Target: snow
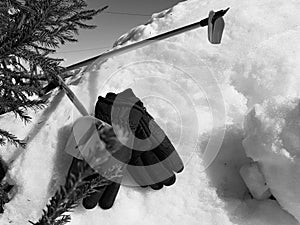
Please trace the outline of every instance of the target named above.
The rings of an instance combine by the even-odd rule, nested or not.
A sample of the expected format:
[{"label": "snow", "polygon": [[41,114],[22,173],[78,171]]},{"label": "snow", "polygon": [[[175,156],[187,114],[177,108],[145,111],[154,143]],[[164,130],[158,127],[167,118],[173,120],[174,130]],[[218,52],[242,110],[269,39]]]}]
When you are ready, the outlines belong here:
[{"label": "snow", "polygon": [[245,121],[245,125],[246,137],[243,143],[248,155],[260,164],[268,185],[282,207],[295,216],[300,221],[300,207],[299,188],[300,182],[299,178],[300,174],[299,154],[300,144],[298,137],[300,133],[299,114],[299,99],[286,99],[279,98],[275,100],[268,100],[261,105],[256,105],[248,115]]},{"label": "snow", "polygon": [[[206,29],[200,28],[149,46],[100,62],[96,61],[76,85],[70,86],[92,116],[98,96],[111,92],[119,92],[130,86],[135,94],[143,100],[148,110],[167,133],[175,145],[185,164],[185,171],[178,175],[175,185],[156,191],[127,186],[122,186],[113,209],[104,211],[99,208],[87,211],[79,206],[72,214],[70,225],[84,224],[91,225],[97,224],[148,225],[159,224],[168,225],[181,224],[194,225],[198,224],[277,225],[299,225],[300,217],[299,173],[299,127],[298,122],[299,72],[300,46],[298,42],[300,38],[299,17],[300,2],[296,0],[259,0],[247,1],[231,0],[227,1],[189,0],[178,4],[172,8],[153,15],[150,21],[124,34],[115,44],[115,48],[135,42],[197,21],[208,16],[208,11],[231,8],[224,18],[226,23],[221,45],[211,45],[207,40]],[[4,160],[12,163],[8,173],[8,179],[15,184],[15,196],[5,207],[5,212],[0,217],[0,224],[27,224],[28,220],[37,221],[47,201],[64,181],[71,158],[64,150],[70,133],[72,124],[80,115],[65,95],[55,91],[47,108],[37,113],[30,112],[34,119],[27,127],[23,125],[10,114],[1,117],[1,128],[7,129],[28,141],[27,149],[17,149],[12,146],[1,147],[0,152]],[[249,191],[239,172],[242,166],[253,161],[258,162],[271,191],[278,201],[268,200],[259,201],[250,198]]]},{"label": "snow", "polygon": [[250,192],[255,199],[262,200],[267,199],[271,197],[271,193],[264,177],[264,176],[260,170],[258,163],[254,162],[255,163],[249,163],[242,166],[240,170],[240,173]]}]

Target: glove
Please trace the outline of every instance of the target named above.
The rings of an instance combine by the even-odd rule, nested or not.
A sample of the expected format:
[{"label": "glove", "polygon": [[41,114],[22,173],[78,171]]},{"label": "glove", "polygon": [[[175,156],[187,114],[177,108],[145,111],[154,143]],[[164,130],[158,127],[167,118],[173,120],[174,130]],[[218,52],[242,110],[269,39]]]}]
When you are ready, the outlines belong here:
[{"label": "glove", "polygon": [[167,186],[174,184],[176,179],[174,172],[178,173],[183,170],[184,166],[182,161],[171,142],[163,131],[154,120],[152,116],[147,112],[140,99],[136,97],[131,89],[127,89],[119,94],[108,93],[105,98],[99,96],[95,111],[95,116],[101,120],[111,125],[116,124],[131,131],[134,137],[130,142],[132,146],[127,145],[127,149],[132,149],[131,158],[127,166],[127,171],[140,187],[145,187],[149,186],[155,190],[161,189],[164,185]]},{"label": "glove", "polygon": [[[95,117],[114,127],[120,127],[130,133],[128,140],[120,150],[112,154],[113,163],[120,162],[124,165],[127,165],[127,171],[140,187],[145,187],[149,186],[155,190],[161,189],[164,185],[169,186],[175,183],[176,179],[174,172],[179,173],[184,169],[183,163],[171,142],[159,126],[155,122],[150,114],[146,110],[142,103],[134,94],[131,89],[127,89],[119,94],[109,93],[104,98],[99,95],[95,110]],[[110,184],[99,188],[91,195],[83,200],[82,204],[87,209],[94,208],[98,204],[101,208],[106,209],[111,208],[116,198],[122,178],[122,176],[115,181],[110,182]],[[86,163],[84,161],[74,158],[69,171],[76,174],[76,164],[79,160],[81,163]],[[94,179],[102,175],[93,170],[93,174],[87,178],[87,180]],[[110,160],[108,164],[112,164]]]},{"label": "glove", "polygon": [[[84,168],[84,174],[83,176],[85,181],[91,181],[95,179],[105,181],[105,185],[102,184],[97,187],[91,195],[83,199],[82,204],[85,209],[92,209],[98,204],[103,209],[108,209],[112,207],[118,192],[122,178],[124,166],[131,158],[131,151],[126,149],[118,140],[112,128],[107,126],[103,126],[102,122],[92,117],[83,117],[74,122],[73,128],[73,135],[71,135],[67,144],[66,152],[74,156],[67,176],[67,181],[71,175],[78,177],[80,168]],[[109,171],[118,171],[117,176],[114,178],[109,177]],[[120,161],[115,158],[121,159]]]}]

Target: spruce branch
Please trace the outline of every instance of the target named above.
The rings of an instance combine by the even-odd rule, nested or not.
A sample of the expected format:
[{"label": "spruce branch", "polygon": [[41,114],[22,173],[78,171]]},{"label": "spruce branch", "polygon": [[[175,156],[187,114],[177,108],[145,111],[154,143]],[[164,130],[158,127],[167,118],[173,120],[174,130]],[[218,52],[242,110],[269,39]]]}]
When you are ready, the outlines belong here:
[{"label": "spruce branch", "polygon": [[[13,144],[17,147],[25,147],[25,143],[24,143],[18,139],[15,135],[12,134],[7,131],[0,129],[0,145],[4,145],[6,142],[7,141],[12,144]],[[0,199],[1,201],[1,196]]]},{"label": "spruce branch", "polygon": [[[41,0],[37,1],[33,0],[2,0],[0,3],[0,115],[9,112],[13,112],[21,118],[26,123],[31,120],[26,111],[29,109],[39,109],[46,105],[45,98],[42,98],[42,90],[44,86],[56,80],[56,76],[60,75],[64,72],[65,68],[60,65],[63,59],[57,59],[51,56],[60,46],[70,42],[76,42],[78,33],[80,29],[90,29],[96,26],[85,23],[105,9],[105,7],[98,9],[87,9],[87,3],[83,0]],[[10,139],[14,141],[18,139]]]},{"label": "spruce branch", "polygon": [[[71,220],[71,216],[66,214],[68,212],[72,212],[73,209],[78,206],[81,200],[89,196],[103,186],[110,184],[114,180],[122,176],[122,170],[120,166],[114,165],[100,176],[95,170],[91,168],[89,164],[83,160],[76,163],[76,168],[68,174],[65,184],[61,187],[50,200],[43,212],[42,216],[37,223],[29,221],[31,224],[38,225],[61,225],[65,224]],[[101,139],[105,145],[104,149],[97,149],[97,151],[110,152],[112,153],[121,150],[122,146],[118,138],[122,138],[128,140],[123,136],[121,137],[119,133],[117,138],[112,128],[104,128],[99,133]],[[107,161],[111,157],[105,157],[98,166],[100,166]]]}]

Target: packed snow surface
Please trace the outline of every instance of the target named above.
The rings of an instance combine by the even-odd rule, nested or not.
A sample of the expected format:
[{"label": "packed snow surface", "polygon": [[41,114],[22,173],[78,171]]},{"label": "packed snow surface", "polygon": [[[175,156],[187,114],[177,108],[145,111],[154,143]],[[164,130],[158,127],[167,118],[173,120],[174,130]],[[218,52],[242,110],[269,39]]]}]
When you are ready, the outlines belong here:
[{"label": "packed snow surface", "polygon": [[[224,19],[226,24],[221,45],[213,45],[208,42],[206,28],[200,28],[160,42],[104,61],[96,61],[80,80],[69,80],[70,86],[92,116],[97,97],[108,92],[119,92],[129,87],[144,101],[148,110],[167,133],[185,162],[185,171],[178,175],[175,185],[159,191],[122,186],[113,209],[105,211],[98,208],[88,211],[79,206],[72,214],[70,225],[111,225],[152,225],[156,224],[215,225],[299,225],[300,218],[299,167],[300,163],[299,154],[300,148],[299,107],[300,63],[300,36],[299,19],[300,2],[296,0],[254,0],[250,1],[230,0],[189,0],[178,4],[172,8],[156,14],[145,24],[133,29],[116,41],[115,48],[129,44],[200,20],[208,16],[209,11],[230,8]],[[5,212],[0,217],[0,224],[29,224],[28,220],[37,221],[49,199],[64,181],[71,158],[64,150],[73,123],[80,115],[65,95],[57,90],[53,94],[48,107],[42,111],[29,113],[34,117],[32,123],[25,126],[11,114],[1,116],[1,128],[9,130],[28,141],[27,149],[17,149],[10,145],[1,148],[2,159],[11,164],[7,177],[15,186],[13,199],[5,205]],[[277,201],[268,199],[261,201],[251,199],[249,192],[239,173],[240,167],[253,161],[258,163],[270,189]],[[245,131],[243,126],[245,116]]]}]

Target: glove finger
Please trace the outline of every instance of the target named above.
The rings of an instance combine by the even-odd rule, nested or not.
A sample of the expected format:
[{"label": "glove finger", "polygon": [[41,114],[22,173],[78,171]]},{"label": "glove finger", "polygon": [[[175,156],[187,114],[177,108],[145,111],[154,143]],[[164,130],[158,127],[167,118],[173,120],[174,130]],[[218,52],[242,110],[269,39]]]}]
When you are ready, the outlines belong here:
[{"label": "glove finger", "polygon": [[[171,150],[169,149],[171,148],[162,148],[162,146],[158,146],[157,148],[153,149],[153,151],[155,154],[164,165],[169,171],[173,171],[177,173],[179,173],[183,171],[184,167],[184,165],[180,157],[175,149]],[[170,145],[172,145],[171,142]]]},{"label": "glove finger", "polygon": [[72,173],[74,175],[72,176],[78,177],[80,170],[79,172],[79,168],[80,164],[84,164],[84,167],[86,167],[86,171],[85,169],[84,173],[86,176],[82,179],[85,181],[89,181],[95,179],[100,175],[93,170],[89,165],[88,163],[83,160],[78,159],[74,157],[73,158],[73,159],[70,167],[68,172],[67,179],[68,180]]},{"label": "glove finger", "polygon": [[87,197],[83,199],[82,204],[85,209],[92,209],[97,206],[97,205],[99,201],[99,200],[105,191],[107,187],[108,186],[104,186],[100,188],[94,193]]},{"label": "glove finger", "polygon": [[144,188],[153,183],[153,182],[149,175],[144,167],[143,163],[140,157],[137,157],[132,163],[131,161],[129,166],[127,166],[127,170],[132,177],[136,182],[138,185]]},{"label": "glove finger", "polygon": [[174,177],[175,177],[174,173],[166,169],[160,161],[158,157],[152,152],[151,151],[147,151],[142,154],[141,157],[142,160],[144,165],[147,166],[146,169],[148,173],[154,182],[154,183],[159,184],[167,185],[168,186],[174,183],[175,182]]},{"label": "glove finger", "polygon": [[174,173],[173,176],[172,176],[169,178],[163,181],[163,183],[165,186],[169,186],[173,185],[176,181],[176,177]]},{"label": "glove finger", "polygon": [[69,168],[68,174],[67,175],[67,179],[69,178],[71,173],[75,175],[77,177],[79,173],[78,168],[78,164],[83,162],[83,160],[80,160],[74,157],[73,158],[72,162]]},{"label": "glove finger", "polygon": [[153,190],[159,190],[163,188],[163,184],[161,183],[157,183],[149,185]]},{"label": "glove finger", "polygon": [[[71,165],[70,165],[66,180],[68,180],[70,178],[71,174],[76,177],[78,177],[80,170],[79,168],[81,167],[86,168],[84,172],[85,175],[89,175],[89,176],[84,178],[86,180],[90,180],[90,176],[89,174],[92,174],[92,176],[96,176],[94,175],[94,171],[88,164],[88,163],[83,160],[73,157],[73,159]],[[92,180],[94,178],[92,177],[91,177]]]},{"label": "glove finger", "polygon": [[150,137],[151,141],[157,146],[153,151],[159,159],[160,161],[164,161],[164,163],[165,167],[169,169],[167,170],[173,171],[177,173],[181,172],[184,168],[184,165],[178,153],[169,139],[165,133],[156,122],[152,119],[148,122],[147,121],[148,118],[143,117],[141,121],[141,125],[147,137]]},{"label": "glove finger", "polygon": [[[103,209],[110,209],[113,205],[120,187],[120,182],[114,182],[107,186],[104,192],[100,198],[98,202],[99,206]],[[121,181],[120,179],[119,181]]]}]

